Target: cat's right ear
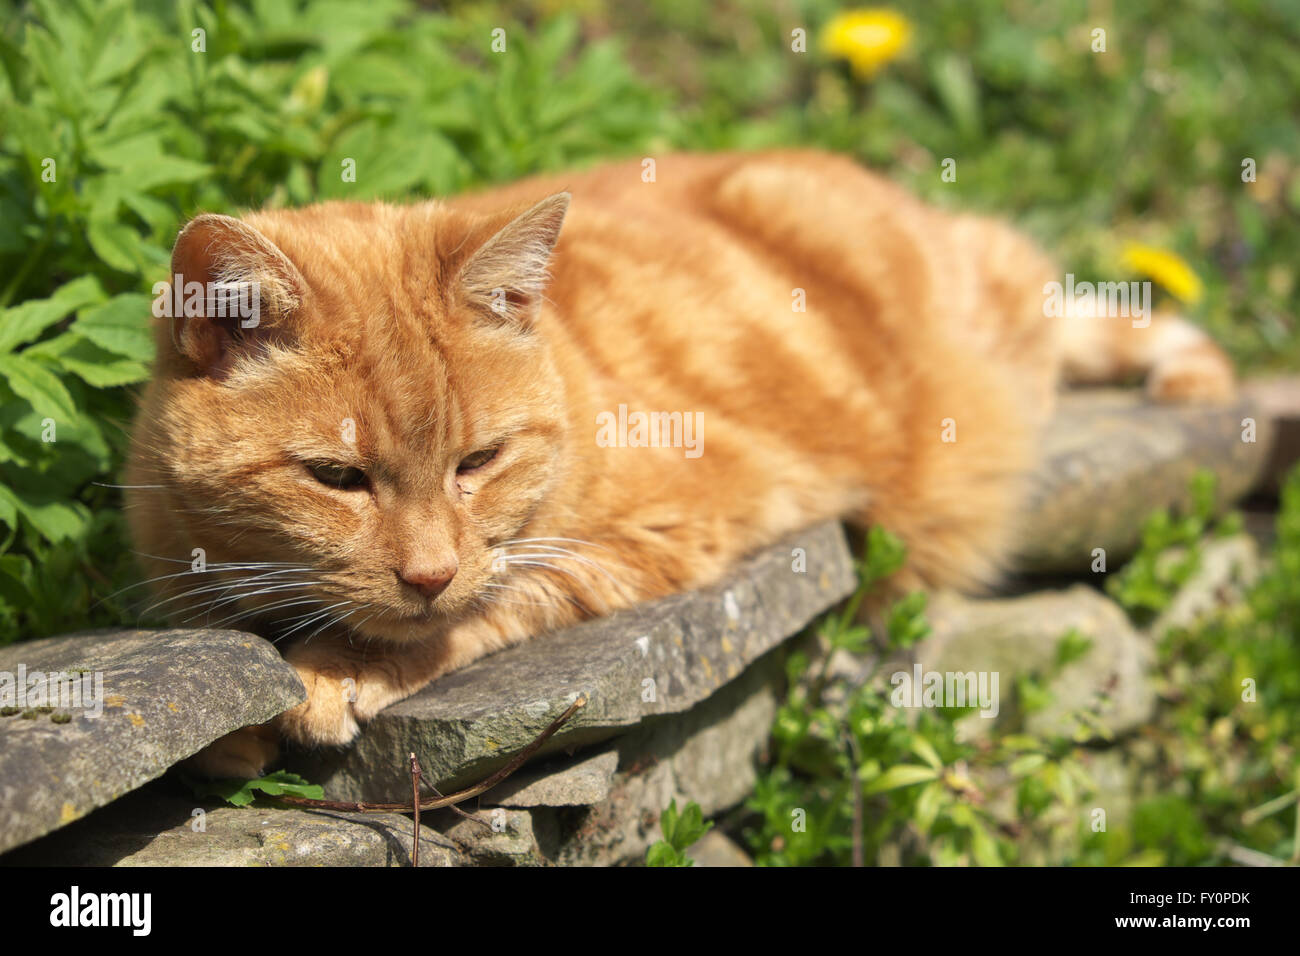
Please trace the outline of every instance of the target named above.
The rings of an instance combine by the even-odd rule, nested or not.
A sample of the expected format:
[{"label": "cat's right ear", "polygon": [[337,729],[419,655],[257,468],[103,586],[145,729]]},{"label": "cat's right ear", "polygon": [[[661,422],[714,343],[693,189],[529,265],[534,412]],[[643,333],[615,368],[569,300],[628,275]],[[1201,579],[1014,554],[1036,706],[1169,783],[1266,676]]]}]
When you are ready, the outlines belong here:
[{"label": "cat's right ear", "polygon": [[274,243],[249,224],[228,216],[203,213],[183,228],[173,250],[169,298],[172,340],[178,352],[206,376],[223,377],[237,355],[285,333],[282,320],[298,310],[307,287],[301,273]]},{"label": "cat's right ear", "polygon": [[568,192],[560,192],[547,197],[506,223],[473,254],[460,270],[458,278],[459,290],[465,301],[492,315],[500,322],[517,329],[527,329],[531,324],[548,277],[547,265],[557,241],[571,198]]}]

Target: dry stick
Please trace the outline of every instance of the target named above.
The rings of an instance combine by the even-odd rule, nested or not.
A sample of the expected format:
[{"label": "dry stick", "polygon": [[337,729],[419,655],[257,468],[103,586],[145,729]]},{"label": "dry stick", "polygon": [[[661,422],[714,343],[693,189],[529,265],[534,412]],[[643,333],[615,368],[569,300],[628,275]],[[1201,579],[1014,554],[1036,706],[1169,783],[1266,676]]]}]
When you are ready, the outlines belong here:
[{"label": "dry stick", "polygon": [[[446,808],[458,816],[489,831],[492,831],[492,825],[463,810],[458,806],[451,805]],[[443,796],[439,790],[431,784],[424,782],[424,786],[430,790],[435,796],[440,798]]]},{"label": "dry stick", "polygon": [[456,805],[483,793],[500,783],[516,771],[587,702],[586,696],[580,695],[571,705],[536,738],[505,766],[483,781],[465,790],[442,797],[421,801],[416,796],[411,803],[370,803],[321,800],[280,794],[275,800],[293,806],[349,812],[370,813],[384,813],[388,812],[409,813],[419,810],[430,810]]}]

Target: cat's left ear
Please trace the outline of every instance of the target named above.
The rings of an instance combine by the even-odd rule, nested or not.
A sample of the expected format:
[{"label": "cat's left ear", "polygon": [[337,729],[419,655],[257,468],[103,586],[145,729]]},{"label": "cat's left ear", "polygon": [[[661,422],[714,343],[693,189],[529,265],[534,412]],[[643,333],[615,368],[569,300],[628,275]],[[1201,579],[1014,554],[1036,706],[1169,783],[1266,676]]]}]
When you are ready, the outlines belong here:
[{"label": "cat's left ear", "polygon": [[523,330],[531,327],[548,275],[547,266],[571,200],[570,193],[562,192],[547,197],[511,221],[483,244],[468,260],[459,272],[459,291],[467,302],[508,325]]}]

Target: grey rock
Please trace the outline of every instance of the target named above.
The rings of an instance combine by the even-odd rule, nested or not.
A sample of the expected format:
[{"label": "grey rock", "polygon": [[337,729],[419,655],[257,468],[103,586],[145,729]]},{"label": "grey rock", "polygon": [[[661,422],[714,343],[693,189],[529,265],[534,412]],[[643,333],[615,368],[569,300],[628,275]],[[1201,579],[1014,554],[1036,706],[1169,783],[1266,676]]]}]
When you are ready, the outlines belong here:
[{"label": "grey rock", "polygon": [[[191,799],[147,788],[132,793],[87,818],[3,856],[0,863],[19,866],[411,866],[412,819],[396,814],[361,814],[269,807],[240,808]],[[457,866],[465,860],[453,842],[422,824],[420,866]]]},{"label": "grey rock", "polygon": [[550,864],[546,849],[556,844],[556,811],[552,808],[524,809],[497,807],[471,812],[469,818],[452,816],[450,811],[442,811],[432,819],[432,825],[461,848],[466,865],[481,866],[542,866]]},{"label": "grey rock", "polygon": [[[1101,693],[1109,694],[1112,704],[1099,718],[1115,734],[1127,732],[1148,721],[1153,711],[1156,697],[1146,674],[1155,660],[1149,642],[1134,629],[1118,605],[1094,589],[1080,584],[1061,591],[1046,591],[1009,599],[969,599],[946,593],[935,596],[928,616],[934,632],[914,648],[914,658],[924,671],[998,673],[999,717],[1006,719],[1017,676],[1050,673],[1060,638],[1073,627],[1093,642],[1088,653],[1065,667],[1049,685],[1055,697],[1049,707],[1027,716],[1026,729],[1040,733],[1069,732],[1071,711],[1089,709]],[[964,729],[976,735],[993,722],[974,713],[963,720]]]},{"label": "grey rock", "polygon": [[[1228,405],[1156,405],[1132,391],[1091,390],[1063,395],[1058,410],[1043,432],[1043,458],[1031,481],[1029,500],[1019,536],[1017,567],[1033,572],[1066,572],[1090,569],[1095,548],[1105,548],[1109,568],[1114,568],[1137,548],[1144,519],[1155,509],[1190,505],[1189,480],[1196,471],[1207,468],[1217,476],[1220,506],[1236,500],[1255,487],[1267,468],[1275,424],[1248,396]],[[1243,441],[1243,419],[1255,420],[1255,442]]]},{"label": "grey rock", "polygon": [[593,754],[583,753],[565,766],[552,769],[548,767],[532,772],[520,771],[480,797],[484,805],[520,808],[543,806],[582,806],[596,804],[607,798],[610,792],[618,762],[617,750],[610,749]]},{"label": "grey rock", "polygon": [[[781,659],[779,650],[766,656],[689,712],[652,718],[604,751],[545,763],[524,780],[509,779],[497,790],[462,805],[463,816],[447,809],[421,814],[421,866],[477,866],[614,865],[641,862],[649,845],[659,838],[658,818],[671,799],[698,801],[709,816],[741,801],[754,788],[756,759],[767,740],[777,703]],[[3,865],[187,866],[410,865],[413,824],[409,816],[270,807],[236,808],[169,792],[166,781],[139,789],[83,819],[0,857]],[[528,807],[496,805],[527,800]],[[710,865],[742,865],[733,852],[731,862]]]},{"label": "grey rock", "polygon": [[745,675],[682,717],[658,718],[619,741],[621,770],[609,800],[591,809],[582,826],[561,843],[553,858],[562,865],[615,865],[643,863],[648,846],[661,839],[660,815],[673,799],[681,809],[691,800],[699,804],[706,819],[741,803],[754,789],[759,761],[768,743],[783,683],[782,652],[777,650],[747,670]]},{"label": "grey rock", "polygon": [[722,867],[752,867],[755,863],[744,849],[715,827],[708,832],[694,845],[687,850],[687,855],[694,860],[696,866],[713,868]]},{"label": "grey rock", "polygon": [[455,841],[474,865],[523,865],[604,866],[642,863],[649,846],[660,838],[659,817],[673,799],[683,808],[688,801],[698,802],[707,818],[744,801],[756,783],[758,759],[768,741],[782,681],[782,652],[778,649],[747,669],[743,675],[686,713],[649,718],[644,724],[616,741],[619,768],[606,799],[589,807],[489,808],[474,813],[475,820],[458,819],[443,811],[430,823]]},{"label": "grey rock", "polygon": [[161,775],[169,767],[237,728],[266,721],[305,699],[300,680],[268,641],[236,631],[174,629],[159,631],[127,630],[85,633],[22,643],[0,649],[0,674],[49,674],[84,671],[92,690],[102,677],[102,707],[56,707],[50,714],[31,710],[0,718],[0,851],[23,844],[70,822]]},{"label": "grey rock", "polygon": [[1261,570],[1259,548],[1254,538],[1246,533],[1208,541],[1202,545],[1199,565],[1165,609],[1151,625],[1150,632],[1158,637],[1170,629],[1190,627],[1206,614],[1242,600],[1246,591],[1257,579]]},{"label": "grey rock", "polygon": [[[654,717],[687,711],[744,672],[749,665],[853,590],[856,580],[842,527],[830,522],[794,536],[746,560],[718,585],[646,604],[508,649],[439,679],[413,697],[387,708],[367,725],[358,741],[347,750],[296,755],[289,766],[322,786],[333,799],[385,801],[409,787],[405,755],[416,751],[427,774],[444,792],[488,775],[530,742],[581,693],[590,701],[545,747],[542,754],[593,744]],[[793,571],[792,551],[803,548],[806,571]]]}]

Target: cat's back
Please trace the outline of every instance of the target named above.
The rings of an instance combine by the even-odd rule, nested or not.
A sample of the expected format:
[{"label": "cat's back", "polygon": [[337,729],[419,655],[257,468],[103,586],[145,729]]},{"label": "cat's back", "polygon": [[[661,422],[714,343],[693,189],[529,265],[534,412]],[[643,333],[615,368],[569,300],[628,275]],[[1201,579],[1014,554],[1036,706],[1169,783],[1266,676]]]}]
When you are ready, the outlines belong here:
[{"label": "cat's back", "polygon": [[548,312],[610,373],[631,382],[670,386],[673,380],[692,380],[782,394],[782,385],[806,373],[840,390],[876,371],[883,350],[905,371],[911,353],[920,354],[976,297],[961,294],[961,284],[975,280],[952,241],[950,218],[844,156],[812,150],[663,155],[605,164],[584,171],[542,176],[448,201],[450,208],[485,214],[512,205],[522,209],[548,195],[567,190],[573,198],[549,267]]}]

